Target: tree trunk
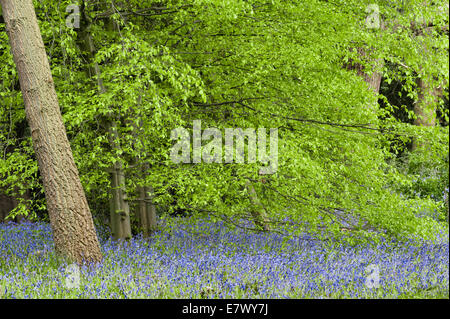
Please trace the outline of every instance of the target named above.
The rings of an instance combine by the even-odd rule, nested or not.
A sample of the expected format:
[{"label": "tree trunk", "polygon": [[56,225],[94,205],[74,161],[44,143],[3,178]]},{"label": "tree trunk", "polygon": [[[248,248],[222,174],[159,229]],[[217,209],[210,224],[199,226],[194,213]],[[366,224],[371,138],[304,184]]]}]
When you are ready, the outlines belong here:
[{"label": "tree trunk", "polygon": [[[418,98],[414,105],[414,111],[416,118],[414,121],[414,125],[421,126],[435,126],[436,122],[436,106],[438,98],[442,95],[442,87],[435,88],[431,88],[424,80],[419,78],[417,81],[418,91]],[[419,142],[414,138],[412,145],[411,151],[414,151],[421,146]]]},{"label": "tree trunk", "polygon": [[111,174],[111,189],[110,208],[111,230],[113,239],[117,240],[122,239],[129,240],[132,236],[131,232],[130,215],[130,211],[126,193],[124,188],[125,182],[125,178],[123,175],[123,171],[121,163],[117,160],[114,165],[114,170]]},{"label": "tree trunk", "polygon": [[[369,87],[375,94],[379,93],[382,77],[382,73],[378,71],[384,66],[384,60],[380,59],[374,60],[375,64],[375,68],[379,70],[372,70],[371,74],[368,73],[361,64],[357,63],[352,63],[352,61],[344,67],[350,70],[356,70],[358,75],[362,77]],[[361,48],[357,48],[359,55],[365,59],[371,59],[369,54],[365,50]]]},{"label": "tree trunk", "polygon": [[442,93],[442,88],[430,88],[423,79],[418,79],[417,82],[419,92],[418,93],[418,100],[414,104],[414,111],[416,118],[414,124],[418,126],[435,126],[436,122],[436,106],[437,100]]},{"label": "tree trunk", "polygon": [[[110,224],[113,239],[117,240],[122,239],[129,240],[132,236],[130,218],[130,212],[125,186],[125,175],[122,162],[119,158],[110,169]],[[81,10],[82,18],[81,29],[79,35],[79,43],[83,50],[87,53],[88,59],[92,62],[96,53],[93,38],[90,32],[90,21],[85,12],[84,1]],[[107,119],[106,122],[110,145],[113,150],[120,150],[119,139],[116,122],[112,119]],[[96,75],[99,93],[100,94],[106,93],[106,89],[102,81],[100,68],[98,64],[94,62],[93,68],[88,70],[89,75]]]},{"label": "tree trunk", "polygon": [[[137,211],[135,212],[139,225],[139,229],[142,233],[144,237],[148,237],[155,231],[157,226],[156,207],[153,201],[154,192],[152,186],[147,186],[143,183],[137,187],[138,195],[138,200]],[[142,134],[140,135],[143,125],[142,119],[139,120],[139,127],[134,120],[127,119],[127,125],[133,127],[133,136],[135,141],[141,140],[141,145],[146,145]],[[143,164],[138,157],[135,157],[133,165],[141,169],[139,169],[143,178],[149,173],[150,169],[149,164],[145,162]],[[130,114],[135,114],[133,116],[135,119],[139,117],[133,112],[133,107],[129,113]],[[140,105],[142,101],[142,94],[138,100],[138,104]],[[135,145],[135,149],[139,149],[139,146]]]},{"label": "tree trunk", "polygon": [[[14,195],[6,195],[6,193],[0,189],[0,222],[5,221],[8,216],[12,210],[16,209],[22,202],[26,202],[31,199],[31,195],[29,190],[25,190],[24,194],[20,194],[18,187],[14,187]],[[27,218],[23,215],[16,215],[16,218],[8,218],[12,221],[21,222]]]},{"label": "tree trunk", "polygon": [[4,221],[12,209],[13,210],[15,207],[13,201],[14,200],[10,197],[1,193],[0,194],[0,222]]},{"label": "tree trunk", "polygon": [[153,202],[154,191],[152,187],[145,187],[146,203],[146,211],[148,230],[149,234],[150,234],[156,230],[157,226],[156,207],[154,203]]},{"label": "tree trunk", "polygon": [[[384,65],[384,59],[374,59],[371,55],[371,51],[363,48],[357,48],[357,51],[360,57],[361,57],[366,61],[374,61],[374,68],[371,72],[367,72],[364,68],[364,66],[358,63],[354,63],[353,64],[351,60],[345,67],[350,70],[356,70],[358,75],[362,77],[369,87],[374,93],[376,95],[380,94],[379,93],[382,77],[381,69]],[[385,27],[384,21],[380,21],[380,28],[382,31]]]},{"label": "tree trunk", "polygon": [[43,182],[49,215],[52,228],[56,253],[72,261],[81,262],[100,262],[102,257],[90,210],[79,177],[63,122],[51,73],[45,49],[34,10],[32,0],[0,0],[15,64],[18,72],[21,90],[23,95],[27,120],[31,130],[32,140]]},{"label": "tree trunk", "polygon": [[253,185],[250,180],[246,179],[246,185],[247,191],[249,195],[250,200],[254,207],[251,208],[251,214],[254,220],[255,225],[260,227],[266,231],[270,231],[270,227],[266,209],[265,208],[260,201],[255,190]]},{"label": "tree trunk", "polygon": [[148,195],[153,193],[152,188],[148,187],[140,186],[138,187],[139,193],[139,203],[138,214],[139,227],[144,237],[148,237],[156,228],[157,224],[156,215],[156,208],[152,201],[152,197]]},{"label": "tree trunk", "polygon": [[449,223],[449,213],[450,215],[449,206],[449,193],[447,193],[444,198],[444,201],[446,210],[447,224]]},{"label": "tree trunk", "polygon": [[[418,97],[414,104],[414,112],[416,117],[413,124],[419,126],[431,127],[436,125],[436,111],[437,103],[442,94],[443,85],[438,85],[432,86],[431,83],[435,81],[428,82],[425,78],[418,78],[416,82],[418,90]],[[433,51],[422,38],[425,36],[432,36],[433,28],[427,27],[428,24],[433,24],[432,20],[428,22],[423,20],[421,21],[413,21],[411,25],[415,35],[415,39],[422,50],[424,56],[433,54]],[[424,148],[423,144],[419,142],[414,137],[412,144],[411,151],[415,151],[419,148]],[[445,11],[446,7],[441,7],[440,9]],[[420,73],[422,67],[419,67],[419,71],[416,73]]]}]

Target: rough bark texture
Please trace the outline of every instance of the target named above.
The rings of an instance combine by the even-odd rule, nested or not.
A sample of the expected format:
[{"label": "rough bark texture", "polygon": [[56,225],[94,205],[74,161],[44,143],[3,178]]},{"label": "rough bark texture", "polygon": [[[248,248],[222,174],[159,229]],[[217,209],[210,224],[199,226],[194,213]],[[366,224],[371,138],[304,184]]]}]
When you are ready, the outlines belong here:
[{"label": "rough bark texture", "polygon": [[[110,224],[113,239],[117,240],[122,239],[129,240],[132,236],[130,218],[130,211],[125,188],[125,174],[123,168],[122,160],[117,160],[110,169]],[[87,69],[89,76],[96,76],[98,86],[99,94],[103,94],[107,91],[101,78],[101,73],[99,65],[93,61],[96,51],[94,44],[93,38],[90,32],[90,20],[85,12],[84,1],[81,10],[82,18],[81,29],[79,33],[79,45],[86,54],[89,61],[93,63],[92,67]],[[116,151],[120,150],[119,138],[117,130],[117,123],[112,119],[106,119],[106,125],[110,144],[112,149]]]},{"label": "rough bark texture", "polygon": [[48,61],[33,5],[32,0],[0,0],[14,59],[18,72],[21,90],[23,95],[27,120],[31,130],[32,140],[43,182],[49,215],[52,228],[56,253],[70,260],[80,263],[84,261],[95,262],[101,261],[102,257],[90,210],[78,174],[64,126]]}]

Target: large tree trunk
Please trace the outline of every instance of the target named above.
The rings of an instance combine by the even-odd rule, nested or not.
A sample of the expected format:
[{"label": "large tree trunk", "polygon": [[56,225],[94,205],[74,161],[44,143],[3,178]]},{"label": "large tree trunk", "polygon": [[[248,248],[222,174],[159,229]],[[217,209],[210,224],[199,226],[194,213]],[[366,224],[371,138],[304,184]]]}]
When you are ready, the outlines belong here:
[{"label": "large tree trunk", "polygon": [[52,228],[56,252],[60,255],[70,260],[80,263],[84,261],[93,262],[100,262],[102,257],[90,210],[79,177],[63,122],[51,73],[45,49],[34,10],[32,0],[0,0],[15,64],[18,72],[21,90],[23,95],[27,120],[31,130],[33,144],[43,182],[49,215]]}]

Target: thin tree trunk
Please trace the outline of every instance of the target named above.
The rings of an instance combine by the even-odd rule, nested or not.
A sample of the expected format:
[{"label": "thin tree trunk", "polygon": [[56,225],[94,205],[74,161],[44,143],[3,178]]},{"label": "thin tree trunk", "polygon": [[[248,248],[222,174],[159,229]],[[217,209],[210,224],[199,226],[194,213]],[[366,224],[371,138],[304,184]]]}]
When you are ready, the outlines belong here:
[{"label": "thin tree trunk", "polygon": [[24,101],[27,120],[30,127],[34,149],[42,177],[56,252],[60,255],[73,261],[80,263],[84,261],[93,262],[99,262],[102,258],[101,252],[92,217],[73,157],[60,111],[56,93],[44,45],[39,28],[33,5],[32,0],[0,0],[15,64],[17,68],[22,93]]},{"label": "thin tree trunk", "polygon": [[[137,209],[136,215],[138,218],[139,228],[144,237],[149,237],[156,228],[157,226],[156,207],[153,201],[153,196],[154,192],[152,186],[140,185],[137,189],[139,196],[138,200],[139,202]],[[145,145],[144,139],[140,133],[142,131],[143,123],[142,118],[139,122],[139,126],[136,125],[136,121],[130,120],[127,121],[129,125],[133,127],[133,135],[135,142],[140,139],[141,145]],[[137,156],[134,162],[134,166],[140,167],[142,177],[146,176],[150,170],[148,163],[142,164]],[[138,104],[141,104],[142,100],[142,94],[138,100]],[[131,108],[131,114],[133,114],[133,108]],[[138,118],[136,114],[134,118]],[[138,149],[137,145],[135,149]]]},{"label": "thin tree trunk", "polygon": [[114,165],[114,170],[111,174],[111,202],[110,210],[111,226],[112,236],[114,240],[124,239],[126,240],[131,239],[130,211],[128,202],[126,192],[124,188],[125,182],[125,178],[123,175],[123,170],[120,162],[116,161]]},{"label": "thin tree trunk", "polygon": [[145,188],[146,202],[145,200],[146,206],[146,213],[148,229],[149,234],[150,234],[155,231],[157,226],[156,207],[154,203],[153,202],[154,191],[152,187],[148,186]]},{"label": "thin tree trunk", "polygon": [[246,179],[246,186],[249,196],[250,200],[252,203],[254,207],[252,207],[250,212],[254,220],[255,225],[256,225],[262,228],[266,231],[270,231],[270,228],[267,211],[260,201],[258,197],[255,189],[253,185],[250,180]]},{"label": "thin tree trunk", "polygon": [[139,227],[144,237],[149,237],[156,228],[157,224],[156,215],[156,208],[152,201],[152,197],[148,195],[153,193],[152,187],[138,186],[139,196],[139,202],[138,213]]},{"label": "thin tree trunk", "polygon": [[149,233],[148,232],[148,224],[146,211],[145,198],[146,200],[145,191],[145,187],[141,186],[138,187],[139,197],[138,213],[137,215],[139,224],[139,228],[142,233],[144,237],[148,237]]},{"label": "thin tree trunk", "polygon": [[[112,236],[114,240],[122,239],[126,240],[132,238],[130,218],[130,211],[125,188],[125,175],[122,160],[118,159],[110,169],[110,220]],[[79,35],[80,39],[80,45],[87,54],[90,61],[93,61],[96,51],[90,29],[90,21],[85,12],[84,4],[81,8],[81,12],[83,19]],[[108,119],[106,124],[111,148],[116,151],[120,149],[119,138],[116,121]],[[97,78],[99,93],[102,94],[106,92],[106,89],[101,78],[101,73],[99,65],[94,62],[93,68],[89,70],[90,75],[95,75]]]},{"label": "thin tree trunk", "polygon": [[450,214],[449,207],[449,194],[448,192],[445,196],[444,200],[447,216],[447,223],[449,223],[449,212]]}]

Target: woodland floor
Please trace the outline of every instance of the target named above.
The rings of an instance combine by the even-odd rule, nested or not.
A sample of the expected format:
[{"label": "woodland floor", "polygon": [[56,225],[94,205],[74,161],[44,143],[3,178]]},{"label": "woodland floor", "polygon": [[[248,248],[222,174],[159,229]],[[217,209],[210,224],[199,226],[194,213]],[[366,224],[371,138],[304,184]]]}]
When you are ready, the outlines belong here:
[{"label": "woodland floor", "polygon": [[231,229],[222,224],[208,221],[189,223],[180,219],[155,234],[149,240],[137,237],[125,244],[111,241],[106,230],[98,230],[105,261],[100,265],[83,266],[80,271],[79,286],[71,284],[68,280],[75,273],[72,267],[55,256],[50,226],[45,223],[0,223],[0,298],[449,298],[449,243],[448,234],[443,234],[435,242],[403,241],[385,241],[378,244],[363,244],[355,245],[319,240],[309,236],[285,237],[279,234],[257,233],[248,233],[239,228]]}]

